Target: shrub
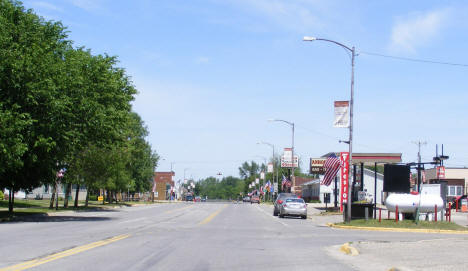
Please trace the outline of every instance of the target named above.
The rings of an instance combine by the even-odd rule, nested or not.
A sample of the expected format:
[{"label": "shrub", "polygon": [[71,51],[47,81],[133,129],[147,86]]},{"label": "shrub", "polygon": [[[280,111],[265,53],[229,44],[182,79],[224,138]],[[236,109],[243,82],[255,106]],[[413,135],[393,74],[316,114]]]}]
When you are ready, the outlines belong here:
[{"label": "shrub", "polygon": [[4,200],[4,195],[3,191],[0,190],[0,200]]},{"label": "shrub", "polygon": [[97,201],[98,200],[98,196],[96,195],[89,195],[89,201]]}]

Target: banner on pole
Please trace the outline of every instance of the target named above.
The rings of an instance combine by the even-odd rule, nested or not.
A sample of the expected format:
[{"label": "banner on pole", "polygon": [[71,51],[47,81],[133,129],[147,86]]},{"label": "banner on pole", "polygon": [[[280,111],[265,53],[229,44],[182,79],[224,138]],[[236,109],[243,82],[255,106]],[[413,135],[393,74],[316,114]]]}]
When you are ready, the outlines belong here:
[{"label": "banner on pole", "polygon": [[333,127],[338,128],[348,128],[350,119],[349,116],[349,101],[335,101],[334,104],[334,114],[335,112]]},{"label": "banner on pole", "polygon": [[273,163],[268,163],[267,170],[268,173],[273,173]]},{"label": "banner on pole", "polygon": [[344,206],[344,204],[347,203],[348,197],[349,182],[348,178],[349,164],[349,152],[341,152],[340,157],[341,168],[340,173],[341,177],[340,202],[340,210],[342,213]]}]

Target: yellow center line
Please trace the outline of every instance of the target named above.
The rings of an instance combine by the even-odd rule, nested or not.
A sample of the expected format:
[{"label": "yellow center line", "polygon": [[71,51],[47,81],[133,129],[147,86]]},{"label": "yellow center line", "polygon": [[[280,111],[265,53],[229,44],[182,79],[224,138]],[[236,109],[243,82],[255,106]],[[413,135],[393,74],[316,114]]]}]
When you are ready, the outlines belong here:
[{"label": "yellow center line", "polygon": [[229,205],[224,205],[222,208],[216,211],[207,217],[202,221],[197,225],[203,225],[208,223],[215,217],[224,209]]},{"label": "yellow center line", "polygon": [[95,242],[60,252],[41,258],[36,259],[15,265],[8,267],[0,269],[0,271],[18,271],[28,269],[40,265],[44,264],[51,261],[70,256],[90,249],[109,244],[129,237],[131,234],[125,234],[117,236],[111,238]]}]

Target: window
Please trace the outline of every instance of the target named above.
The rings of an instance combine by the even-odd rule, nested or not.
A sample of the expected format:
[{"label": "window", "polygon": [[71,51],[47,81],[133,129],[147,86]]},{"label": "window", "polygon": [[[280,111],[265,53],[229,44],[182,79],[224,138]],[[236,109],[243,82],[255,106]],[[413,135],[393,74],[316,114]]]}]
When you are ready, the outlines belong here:
[{"label": "window", "polygon": [[447,195],[450,196],[459,196],[463,195],[463,186],[448,186]]},{"label": "window", "polygon": [[455,186],[449,186],[449,194],[450,196],[454,196],[455,194]]}]

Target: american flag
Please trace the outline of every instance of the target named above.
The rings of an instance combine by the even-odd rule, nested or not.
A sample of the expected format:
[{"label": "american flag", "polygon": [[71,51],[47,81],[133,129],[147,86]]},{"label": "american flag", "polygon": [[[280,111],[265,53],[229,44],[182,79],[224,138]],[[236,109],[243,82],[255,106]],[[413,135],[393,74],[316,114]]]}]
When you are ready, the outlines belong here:
[{"label": "american flag", "polygon": [[282,187],[284,187],[285,186],[287,182],[287,178],[283,175],[282,176]]},{"label": "american flag", "polygon": [[340,159],[336,157],[336,155],[335,154],[331,154],[326,160],[324,164],[325,172],[325,174],[322,182],[320,183],[323,185],[329,186],[336,175],[340,167]]}]

